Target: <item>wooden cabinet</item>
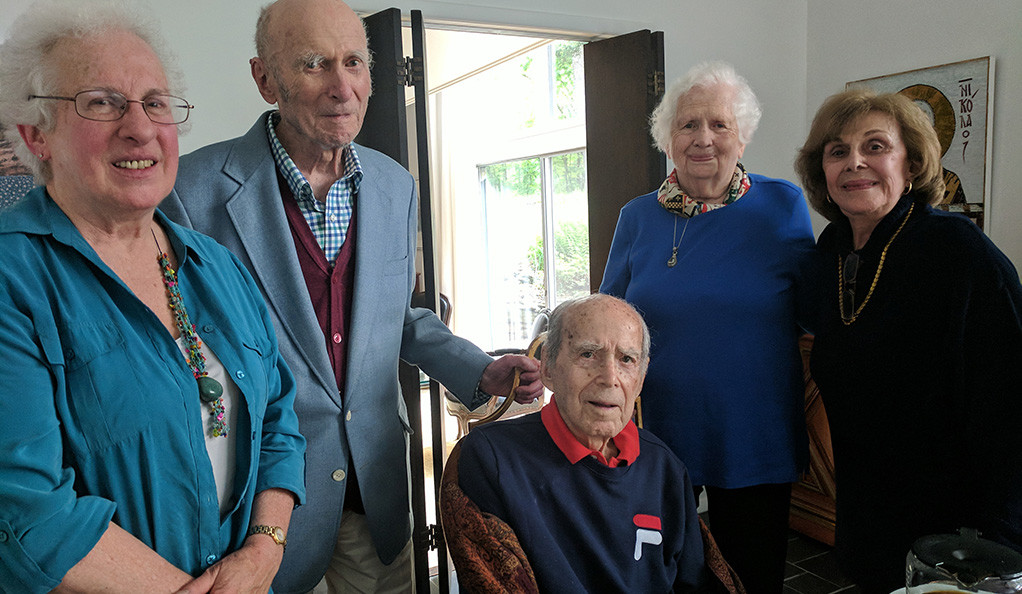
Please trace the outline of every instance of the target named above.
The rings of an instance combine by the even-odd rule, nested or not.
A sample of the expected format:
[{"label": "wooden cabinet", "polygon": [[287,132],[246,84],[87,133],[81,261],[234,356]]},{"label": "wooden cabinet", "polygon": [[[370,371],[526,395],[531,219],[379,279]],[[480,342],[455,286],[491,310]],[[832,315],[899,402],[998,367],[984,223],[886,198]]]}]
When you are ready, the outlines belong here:
[{"label": "wooden cabinet", "polygon": [[791,528],[816,540],[833,545],[835,529],[835,502],[836,490],[834,476],[834,461],[827,415],[818,389],[809,372],[809,360],[813,340],[811,335],[801,337],[799,345],[803,363],[805,383],[805,411],[809,442],[809,467],[802,480],[793,486],[790,519]]}]

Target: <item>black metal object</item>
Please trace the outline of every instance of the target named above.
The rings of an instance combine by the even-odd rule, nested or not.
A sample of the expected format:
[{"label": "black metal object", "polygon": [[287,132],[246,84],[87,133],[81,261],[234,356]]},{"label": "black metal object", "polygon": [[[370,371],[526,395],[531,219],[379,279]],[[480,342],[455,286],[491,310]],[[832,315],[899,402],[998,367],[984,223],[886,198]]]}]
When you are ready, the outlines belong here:
[{"label": "black metal object", "polygon": [[405,105],[404,56],[402,44],[402,32],[401,11],[396,8],[389,8],[363,18],[367,31],[370,49],[374,58],[374,65],[372,69],[373,94],[368,106],[360,133],[355,137],[355,142],[382,152],[408,169],[409,165],[407,130],[407,119]]},{"label": "black metal object", "polygon": [[[438,301],[431,208],[431,182],[429,160],[428,125],[428,90],[425,71],[426,55],[424,28],[421,10],[411,10],[412,58],[408,68],[415,96],[416,142],[417,149],[421,232],[423,249],[423,261],[422,280],[427,305],[433,312],[438,312]],[[449,592],[447,552],[439,522],[439,495],[445,445],[443,426],[443,396],[436,381],[430,380],[429,384],[432,433],[433,486],[435,499],[435,512],[438,523],[433,526],[425,526],[424,500],[422,504],[423,513],[417,517],[413,532],[419,536],[416,540],[416,584],[419,592],[428,592],[428,553],[431,543],[438,553],[438,583],[440,592]]]},{"label": "black metal object", "polygon": [[[373,93],[360,133],[355,140],[358,144],[379,150],[410,170],[405,87],[415,87],[416,109],[417,163],[420,181],[419,203],[424,259],[421,273],[426,293],[417,296],[416,305],[438,312],[429,181],[428,142],[426,99],[424,33],[421,12],[413,11],[411,20],[413,36],[412,58],[403,55],[401,10],[389,8],[364,18],[374,61],[372,73]],[[419,368],[401,362],[399,370],[399,379],[408,414],[409,423],[413,431],[409,447],[411,482],[410,489],[413,523],[412,539],[416,590],[425,593],[430,592],[429,575],[429,550],[438,549],[440,556],[440,592],[449,592],[446,551],[439,525],[426,525],[426,508]],[[444,446],[439,385],[431,379],[430,389],[432,413],[435,489],[438,493]]]}]

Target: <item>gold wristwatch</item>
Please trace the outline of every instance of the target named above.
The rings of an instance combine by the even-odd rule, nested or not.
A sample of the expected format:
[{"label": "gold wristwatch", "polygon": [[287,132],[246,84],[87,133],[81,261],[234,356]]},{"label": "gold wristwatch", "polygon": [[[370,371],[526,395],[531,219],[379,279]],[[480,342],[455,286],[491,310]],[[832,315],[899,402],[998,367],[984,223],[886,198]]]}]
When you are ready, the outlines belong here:
[{"label": "gold wristwatch", "polygon": [[275,543],[281,546],[286,550],[287,539],[284,531],[281,527],[264,525],[252,525],[248,531],[248,535],[259,534],[264,534],[269,536],[273,539]]}]

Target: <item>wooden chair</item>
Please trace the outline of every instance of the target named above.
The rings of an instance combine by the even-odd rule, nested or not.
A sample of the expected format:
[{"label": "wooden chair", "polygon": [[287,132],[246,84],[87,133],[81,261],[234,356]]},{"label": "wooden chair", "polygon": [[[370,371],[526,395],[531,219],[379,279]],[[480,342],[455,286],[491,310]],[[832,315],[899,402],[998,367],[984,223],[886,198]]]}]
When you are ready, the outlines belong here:
[{"label": "wooden chair", "polygon": [[[467,591],[475,593],[516,593],[530,594],[540,592],[534,573],[514,530],[500,518],[483,512],[462,491],[458,482],[458,463],[460,455],[460,437],[450,453],[441,478],[440,495],[441,523],[445,539],[457,572],[459,582]],[[720,594],[746,594],[745,589],[737,575],[723,557],[705,523],[698,516],[709,577],[708,591]],[[465,433],[476,427],[499,419],[516,405],[512,396],[508,396],[501,405],[487,415],[466,426]],[[527,352],[530,357],[539,358],[547,335],[544,331],[532,341]],[[518,387],[520,379],[517,373],[510,394]],[[636,414],[641,424],[641,415],[637,402]]]},{"label": "wooden chair", "polygon": [[[532,403],[524,404],[515,402],[513,397],[506,397],[502,395],[495,395],[485,404],[473,410],[469,409],[451,393],[444,389],[446,409],[448,413],[455,418],[458,424],[457,440],[466,435],[472,426],[492,421],[501,418],[511,418],[540,410],[545,403],[545,395]],[[538,359],[540,355],[539,350],[544,338],[549,319],[549,310],[542,309],[533,324],[532,341],[527,349],[502,349],[489,353],[493,355],[516,354],[525,354]],[[519,383],[517,376],[511,391],[512,396]]]},{"label": "wooden chair", "polygon": [[[483,512],[461,490],[458,481],[459,442],[451,451],[443,472],[440,489],[440,508],[443,533],[461,585],[467,592],[480,593],[533,594],[539,591],[534,572],[514,530],[500,518]],[[747,594],[737,575],[723,557],[705,523],[699,518],[709,582],[705,590],[717,594]]]},{"label": "wooden chair", "polygon": [[[503,418],[511,418],[538,411],[543,407],[545,400],[545,395],[538,398],[533,402],[528,404],[522,404],[515,401],[514,393],[520,384],[520,374],[516,371],[512,386],[509,395],[505,397],[494,397],[491,402],[499,401],[499,405],[495,405],[492,412],[468,424],[466,432],[475,426],[485,424]],[[541,350],[546,338],[546,331],[534,337],[528,348],[523,354],[538,360],[541,356]]]}]

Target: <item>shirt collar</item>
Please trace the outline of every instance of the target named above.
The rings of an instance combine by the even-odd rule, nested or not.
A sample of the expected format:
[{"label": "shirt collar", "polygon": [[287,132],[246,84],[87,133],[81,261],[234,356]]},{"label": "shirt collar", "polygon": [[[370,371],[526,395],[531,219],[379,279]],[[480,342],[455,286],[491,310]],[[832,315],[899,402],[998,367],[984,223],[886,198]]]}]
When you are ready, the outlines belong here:
[{"label": "shirt collar", "polygon": [[637,428],[630,419],[621,432],[612,439],[619,450],[618,455],[607,460],[601,452],[591,449],[579,441],[571,432],[564,421],[556,404],[555,396],[551,396],[551,402],[541,409],[541,419],[548,433],[560,450],[571,464],[575,464],[588,456],[592,456],[605,466],[614,467],[632,464],[638,457],[640,449]]},{"label": "shirt collar", "polygon": [[[11,232],[52,236],[55,240],[76,250],[99,267],[106,266],[67,216],[47,193],[45,186],[36,186],[21,199],[4,211],[3,216],[0,220],[0,233]],[[154,215],[156,221],[164,228],[178,258],[178,268],[189,258],[194,258],[200,261],[207,259],[209,246],[196,241],[198,234],[182,227],[173,222],[157,208]],[[153,256],[156,257],[156,247],[154,243]]]},{"label": "shirt collar", "polygon": [[[316,202],[310,184],[286,151],[275,132],[275,127],[280,119],[279,111],[273,111],[267,119],[267,133],[272,155],[278,170],[284,178],[296,200],[300,203],[306,202],[312,205]],[[363,176],[363,171],[353,143],[348,143],[344,151],[344,171],[342,177],[334,183],[351,183],[351,193],[357,193]]]},{"label": "shirt collar", "polygon": [[840,254],[846,254],[850,251],[856,251],[861,256],[876,262],[891,237],[900,226],[914,199],[912,195],[907,195],[901,197],[889,213],[884,216],[875,226],[866,243],[860,250],[853,250],[853,235],[850,222],[846,217],[842,217],[835,223],[835,250]]}]

